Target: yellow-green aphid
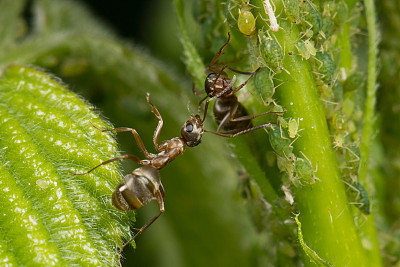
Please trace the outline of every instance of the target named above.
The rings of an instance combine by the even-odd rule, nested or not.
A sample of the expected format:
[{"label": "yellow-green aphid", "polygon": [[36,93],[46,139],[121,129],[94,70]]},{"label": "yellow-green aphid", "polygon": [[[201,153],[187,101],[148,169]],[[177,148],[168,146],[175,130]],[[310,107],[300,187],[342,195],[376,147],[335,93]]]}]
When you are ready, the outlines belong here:
[{"label": "yellow-green aphid", "polygon": [[334,113],[332,117],[332,126],[338,131],[346,131],[347,122],[346,124],[347,117],[342,111],[338,111]]},{"label": "yellow-green aphid", "polygon": [[289,121],[288,126],[289,137],[291,138],[295,138],[298,132],[299,126],[299,121],[295,119],[291,118]]},{"label": "yellow-green aphid", "polygon": [[50,186],[48,184],[45,180],[39,179],[36,180],[36,185],[40,187],[42,189],[46,189]]},{"label": "yellow-green aphid", "polygon": [[250,11],[244,10],[239,10],[238,20],[237,21],[238,27],[240,32],[246,35],[252,35],[255,31],[256,28],[255,24],[255,20],[254,16]]},{"label": "yellow-green aphid", "polygon": [[311,55],[307,49],[304,43],[305,42],[299,41],[296,45],[296,47],[300,55],[306,60],[308,60],[309,59]]},{"label": "yellow-green aphid", "polygon": [[354,110],[355,106],[354,101],[348,97],[346,97],[342,104],[342,111],[349,117],[351,116]]},{"label": "yellow-green aphid", "polygon": [[306,40],[305,39],[304,44],[308,52],[311,56],[316,56],[316,52],[317,52],[314,45],[314,42],[310,40]]},{"label": "yellow-green aphid", "polygon": [[303,41],[299,41],[296,45],[296,47],[299,53],[303,58],[307,60],[312,56],[316,56],[316,50],[314,44],[314,42],[309,40],[305,40],[303,43]]}]

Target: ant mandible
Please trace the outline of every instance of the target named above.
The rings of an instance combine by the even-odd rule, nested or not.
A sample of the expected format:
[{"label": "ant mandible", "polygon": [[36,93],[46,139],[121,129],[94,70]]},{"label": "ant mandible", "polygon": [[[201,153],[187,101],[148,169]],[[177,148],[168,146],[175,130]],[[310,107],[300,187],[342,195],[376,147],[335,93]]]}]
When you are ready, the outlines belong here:
[{"label": "ant mandible", "polygon": [[[239,101],[235,93],[244,87],[248,82],[260,69],[260,68],[253,72],[246,72],[237,70],[225,65],[221,68],[218,67],[217,60],[224,54],[223,49],[230,43],[230,34],[228,31],[228,39],[213,58],[205,71],[208,75],[205,80],[205,89],[201,91],[197,92],[193,90],[196,95],[206,92],[206,96],[200,100],[198,108],[198,113],[200,113],[200,109],[202,102],[206,100],[204,111],[204,115],[202,121],[204,122],[207,113],[209,102],[217,98],[213,110],[215,119],[218,125],[217,130],[215,134],[226,137],[232,137],[258,129],[267,127],[271,125],[270,123],[253,127],[251,120],[257,117],[267,114],[277,112],[270,111],[255,115],[249,115],[246,109]],[[227,73],[223,70],[228,69],[236,73],[250,75],[248,79],[235,88],[233,85],[236,80],[236,75],[231,80]]]},{"label": "ant mandible", "polygon": [[140,149],[144,154],[147,159],[141,161],[137,156],[131,155],[124,155],[105,161],[86,172],[82,173],[75,173],[69,172],[75,175],[83,175],[88,174],[103,165],[116,161],[124,159],[130,159],[143,166],[136,169],[131,173],[125,176],[123,181],[117,187],[112,196],[112,203],[116,208],[124,211],[135,210],[154,200],[158,202],[160,212],[144,225],[138,231],[131,239],[122,246],[118,256],[119,265],[122,266],[121,261],[122,252],[126,246],[151,225],[165,210],[164,205],[165,193],[159,173],[159,170],[177,157],[183,154],[186,146],[193,147],[200,144],[202,135],[204,131],[203,126],[203,122],[199,115],[191,116],[191,118],[185,122],[181,129],[181,137],[176,137],[158,144],[159,137],[163,124],[163,120],[158,110],[149,100],[149,92],[146,97],[148,103],[151,107],[153,112],[159,121],[154,133],[153,140],[155,148],[159,153],[155,154],[149,153],[145,147],[141,138],[136,130],[131,128],[118,128],[101,130],[92,124],[95,129],[104,132],[112,131],[119,132],[131,132],[133,135]]}]

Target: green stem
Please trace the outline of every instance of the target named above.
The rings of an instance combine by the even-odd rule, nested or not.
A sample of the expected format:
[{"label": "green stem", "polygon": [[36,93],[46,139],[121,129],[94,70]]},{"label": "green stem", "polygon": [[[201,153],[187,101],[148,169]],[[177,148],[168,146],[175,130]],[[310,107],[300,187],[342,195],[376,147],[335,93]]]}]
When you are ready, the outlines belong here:
[{"label": "green stem", "polygon": [[368,58],[368,71],[367,88],[366,101],[364,113],[364,119],[363,123],[364,127],[363,131],[362,140],[360,147],[361,160],[359,174],[359,181],[364,182],[366,178],[368,169],[368,163],[370,152],[370,148],[371,140],[374,128],[374,123],[373,123],[375,114],[376,94],[377,85],[376,84],[377,71],[376,66],[377,44],[376,28],[375,11],[374,4],[372,0],[365,0],[365,6],[367,19],[368,29],[368,41],[369,45]]},{"label": "green stem", "polygon": [[[293,145],[296,152],[303,152],[311,161],[313,166],[317,166],[316,176],[321,180],[312,185],[298,188],[295,192],[297,208],[300,213],[300,218],[303,223],[303,234],[306,243],[325,260],[330,262],[336,266],[368,266],[365,255],[354,224],[352,215],[349,210],[344,186],[341,180],[336,158],[332,145],[324,112],[309,62],[290,52],[296,50],[295,46],[299,33],[296,25],[292,25],[288,22],[281,21],[282,30],[278,31],[275,35],[281,46],[285,48],[285,57],[283,65],[286,70],[275,76],[276,80],[283,82],[277,91],[278,100],[287,110],[287,116],[300,119],[301,136]],[[282,9],[282,4],[277,4],[277,12]],[[305,257],[304,264],[311,265]]]},{"label": "green stem", "polygon": [[[370,148],[372,141],[372,136],[376,130],[374,121],[375,117],[376,94],[377,86],[376,82],[377,76],[377,71],[376,67],[377,61],[377,39],[375,6],[373,0],[364,0],[368,31],[368,43],[369,47],[368,54],[368,71],[367,88],[363,126],[363,133],[360,148],[360,153],[361,157],[358,181],[365,184],[370,165],[369,161],[371,158],[370,153],[371,149]],[[368,260],[372,266],[382,266],[382,262],[376,232],[374,217],[372,213],[361,229],[361,235],[364,244],[369,244],[364,247],[368,250],[367,256]]]}]

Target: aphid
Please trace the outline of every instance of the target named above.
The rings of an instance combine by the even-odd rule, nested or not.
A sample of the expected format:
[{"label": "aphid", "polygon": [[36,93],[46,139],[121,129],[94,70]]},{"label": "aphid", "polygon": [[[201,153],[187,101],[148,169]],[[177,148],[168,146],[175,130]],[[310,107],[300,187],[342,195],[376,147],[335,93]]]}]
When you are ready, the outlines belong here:
[{"label": "aphid", "polygon": [[267,15],[268,15],[270,23],[270,29],[275,32],[279,30],[280,27],[279,26],[277,22],[277,20],[275,14],[275,10],[273,9],[269,0],[265,0],[261,3],[263,3],[264,10]]},{"label": "aphid", "polygon": [[362,73],[354,72],[356,73],[353,73],[348,77],[347,78],[343,84],[343,91],[346,92],[351,92],[356,90],[363,86],[364,81],[364,77],[360,74]]},{"label": "aphid", "polygon": [[305,159],[298,157],[295,162],[295,169],[297,174],[301,179],[310,184],[316,183],[315,182],[315,180],[319,180],[315,175],[316,170],[314,171],[313,167],[310,160],[307,158],[303,152],[301,152]]},{"label": "aphid", "polygon": [[332,117],[332,124],[334,128],[338,131],[345,131],[346,129],[347,124],[346,121],[347,117],[343,112],[339,111],[338,111],[334,113]]},{"label": "aphid", "polygon": [[282,71],[283,67],[283,62],[284,56],[282,51],[282,47],[280,45],[277,41],[270,37],[268,37],[262,34],[259,34],[260,48],[260,52],[265,62],[266,66],[274,72],[276,73],[280,73]]},{"label": "aphid", "polygon": [[47,189],[49,186],[47,182],[41,179],[37,179],[39,180],[36,180],[36,185],[40,187],[42,189]]},{"label": "aphid", "polygon": [[350,117],[354,110],[355,106],[354,101],[352,100],[348,97],[346,97],[342,104],[342,111],[348,116],[346,117]]},{"label": "aphid", "polygon": [[333,32],[333,29],[334,23],[331,17],[323,16],[321,22],[321,28],[320,35],[325,39],[326,39],[330,38]]},{"label": "aphid", "polygon": [[[205,89],[199,93],[206,92],[207,95],[199,102],[198,110],[200,111],[201,103],[207,99],[205,104],[203,122],[205,120],[208,108],[209,102],[217,98],[213,109],[215,119],[218,125],[218,128],[216,134],[227,137],[227,134],[233,134],[232,137],[258,129],[267,127],[272,124],[268,123],[253,127],[251,120],[254,118],[270,113],[276,113],[271,111],[256,115],[249,115],[243,105],[238,100],[235,94],[237,92],[244,87],[260,68],[259,68],[254,72],[245,72],[236,70],[226,65],[221,68],[217,67],[216,61],[223,54],[223,50],[228,44],[230,40],[230,35],[228,32],[228,40],[220,49],[214,57],[206,70],[207,75],[205,82]],[[236,79],[235,77],[231,80],[226,72],[223,70],[228,69],[237,73],[250,75],[247,80],[237,87],[232,87]],[[195,94],[199,94],[197,91]]]},{"label": "aphid", "polygon": [[303,2],[303,8],[305,15],[305,19],[308,23],[311,28],[307,30],[305,35],[308,35],[307,32],[312,33],[317,33],[321,31],[322,23],[322,19],[320,14],[313,3],[307,0]]},{"label": "aphid", "polygon": [[291,138],[295,138],[297,136],[299,129],[299,120],[296,121],[295,119],[291,118],[288,123],[288,127],[289,137]]},{"label": "aphid", "polygon": [[339,2],[335,3],[335,11],[334,21],[335,25],[338,29],[346,22],[348,15],[348,7],[345,1],[341,0],[343,1],[337,1]]},{"label": "aphid", "polygon": [[334,74],[335,68],[335,63],[327,52],[317,52],[315,57],[318,62],[319,62],[318,71],[318,75],[320,75],[322,80],[328,84],[329,85],[331,85],[333,81]]},{"label": "aphid", "polygon": [[315,182],[313,176],[314,178],[314,171],[312,166],[307,160],[298,157],[295,162],[295,169],[297,174],[300,178],[308,183],[313,183]]},{"label": "aphid", "polygon": [[256,28],[254,15],[249,11],[244,10],[244,11],[239,10],[239,13],[237,23],[238,27],[240,32],[246,35],[252,35],[254,32]]},{"label": "aphid", "polygon": [[298,0],[282,0],[285,11],[286,14],[290,21],[297,24],[300,23],[300,9],[299,5]]},{"label": "aphid", "polygon": [[287,133],[277,126],[271,126],[271,130],[268,131],[270,144],[273,149],[279,156],[287,158],[291,157],[293,153],[292,152],[293,148],[290,145],[291,141],[288,137]]},{"label": "aphid", "polygon": [[138,231],[132,238],[121,247],[118,258],[120,262],[123,249],[154,222],[164,211],[165,192],[160,179],[159,170],[177,157],[183,154],[186,146],[193,147],[200,144],[202,135],[204,131],[202,119],[197,115],[193,116],[185,123],[181,129],[181,137],[176,137],[158,144],[160,134],[163,124],[163,120],[157,108],[149,101],[149,92],[146,97],[147,101],[156,117],[159,121],[156,129],[154,133],[153,141],[155,148],[158,152],[157,154],[149,153],[145,147],[142,140],[136,130],[131,128],[119,128],[102,130],[93,125],[94,128],[103,132],[113,131],[118,132],[131,132],[133,135],[140,149],[147,159],[141,161],[136,155],[124,155],[105,161],[86,172],[78,174],[73,172],[74,175],[84,175],[89,173],[101,166],[119,160],[126,159],[130,159],[143,166],[136,169],[130,174],[126,175],[123,180],[117,187],[112,196],[112,203],[116,208],[124,211],[135,210],[154,200],[158,202],[160,212],[144,225]]},{"label": "aphid", "polygon": [[342,181],[349,186],[353,193],[354,201],[353,201],[348,204],[353,204],[357,206],[361,211],[362,212],[367,215],[371,213],[370,199],[369,198],[368,193],[365,188],[366,187],[362,186],[359,182],[354,182],[348,183],[350,182]]},{"label": "aphid", "polygon": [[267,68],[261,68],[255,75],[253,79],[255,91],[257,95],[261,97],[264,100],[268,101],[271,99],[275,92],[275,88],[271,77],[271,71]]},{"label": "aphid", "polygon": [[332,89],[334,98],[333,97],[334,102],[338,103],[342,101],[343,97],[343,87],[341,83],[342,82],[336,81]]},{"label": "aphid", "polygon": [[306,46],[304,42],[300,41],[296,44],[296,47],[300,55],[306,60],[308,60],[309,59],[311,55],[309,51],[308,51]]}]

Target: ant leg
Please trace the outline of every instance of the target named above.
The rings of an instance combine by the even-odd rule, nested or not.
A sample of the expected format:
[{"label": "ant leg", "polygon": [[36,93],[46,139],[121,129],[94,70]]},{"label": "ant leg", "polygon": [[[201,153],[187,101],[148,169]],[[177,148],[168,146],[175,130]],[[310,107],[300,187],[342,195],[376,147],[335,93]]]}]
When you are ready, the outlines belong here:
[{"label": "ant leg", "polygon": [[209,70],[213,71],[214,70],[212,66],[213,66],[220,56],[223,55],[223,49],[227,46],[230,41],[230,32],[228,32],[228,39],[226,43],[222,46],[218,52],[214,57],[210,63],[209,66]]},{"label": "ant leg", "polygon": [[204,89],[202,90],[197,91],[195,87],[195,84],[192,80],[192,91],[195,96],[201,95],[201,94],[205,93],[205,90]]},{"label": "ant leg", "polygon": [[223,118],[218,126],[217,131],[219,133],[229,121],[233,121],[233,118],[236,113],[239,106],[239,104],[236,97],[236,101],[233,106],[233,107],[230,108],[229,113],[226,114],[224,118]]},{"label": "ant leg", "polygon": [[265,112],[260,114],[254,115],[250,115],[234,118],[233,118],[229,120],[235,122],[240,121],[244,121],[254,119],[254,118],[268,114],[275,113],[285,113],[285,111],[279,112],[281,111],[267,111],[269,112]]},{"label": "ant leg", "polygon": [[240,85],[232,91],[232,94],[236,93],[238,91],[243,88],[256,73],[260,70],[261,70],[260,66],[256,71],[252,72],[247,80]]},{"label": "ant leg", "polygon": [[139,164],[144,165],[148,165],[150,162],[147,160],[142,161],[137,157],[133,155],[125,155],[117,157],[116,157],[109,160],[103,162],[86,172],[82,173],[74,173],[70,171],[68,172],[74,175],[84,175],[88,174],[96,169],[101,166],[112,162],[124,159],[130,159],[134,161]]},{"label": "ant leg", "polygon": [[145,147],[143,142],[140,137],[140,136],[136,130],[131,128],[121,127],[122,128],[106,129],[101,129],[97,127],[92,123],[91,123],[94,128],[102,132],[107,132],[111,131],[120,132],[130,132],[133,134],[137,144],[140,149],[144,154],[147,158],[151,159],[155,156],[153,154],[149,153]]},{"label": "ant leg", "polygon": [[[209,102],[213,100],[214,99],[216,98],[214,97],[212,97],[208,99],[205,104],[204,114],[203,117],[202,122],[203,124],[206,118],[208,108]],[[203,99],[202,100],[202,101],[206,99],[208,96]],[[201,101],[199,104],[200,106]]]},{"label": "ant leg", "polygon": [[157,151],[161,151],[159,147],[158,142],[159,137],[163,124],[163,120],[157,108],[150,102],[149,98],[150,94],[148,93],[147,92],[146,97],[148,103],[152,108],[152,113],[155,114],[155,115],[159,121],[153,136],[153,141],[155,148]]},{"label": "ant leg", "polygon": [[[223,118],[218,126],[217,131],[219,134],[221,131],[221,129],[223,129],[225,125],[229,122],[230,114],[231,113],[227,113],[224,118]],[[235,109],[235,113],[237,108],[237,106]],[[231,111],[233,110],[232,108]]]},{"label": "ant leg", "polygon": [[164,205],[164,194],[162,190],[160,191],[162,192],[158,192],[157,198],[160,208],[160,212],[148,222],[138,230],[138,232],[122,246],[118,255],[118,260],[120,267],[122,267],[121,261],[122,253],[125,247],[131,243],[134,239],[147,229],[150,225],[156,221],[165,210]]},{"label": "ant leg", "polygon": [[[226,68],[236,73],[241,74],[250,75],[254,73],[255,72],[250,72],[240,71],[232,68],[228,66],[224,66],[224,68]],[[258,71],[257,69],[256,72]]]},{"label": "ant leg", "polygon": [[[199,101],[198,108],[198,114],[200,114],[201,107],[201,103],[208,98],[208,95],[206,96],[202,99]],[[207,111],[208,106],[207,102],[205,108]],[[206,114],[206,111],[205,112]]]},{"label": "ant leg", "polygon": [[240,135],[248,133],[248,132],[263,128],[271,127],[273,125],[270,123],[266,123],[268,124],[264,124],[260,125],[247,129],[241,131],[231,135],[231,134],[222,133],[205,130],[203,131],[206,132],[211,133],[216,135],[228,138],[232,138],[237,136]]}]

